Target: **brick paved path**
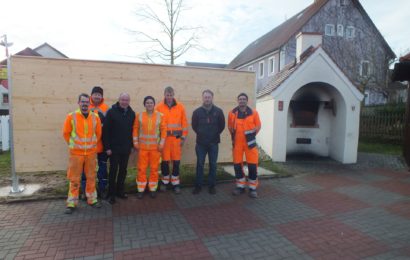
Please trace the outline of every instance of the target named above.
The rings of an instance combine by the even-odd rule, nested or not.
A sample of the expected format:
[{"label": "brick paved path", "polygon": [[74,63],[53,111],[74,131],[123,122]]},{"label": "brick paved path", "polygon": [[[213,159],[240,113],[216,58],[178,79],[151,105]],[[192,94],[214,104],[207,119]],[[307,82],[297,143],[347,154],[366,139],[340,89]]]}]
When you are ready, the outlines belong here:
[{"label": "brick paved path", "polygon": [[378,169],[340,170],[331,172],[311,174],[290,178],[263,180],[259,190],[260,198],[253,200],[246,196],[234,197],[230,195],[233,184],[220,184],[217,188],[218,193],[213,196],[204,191],[197,196],[191,195],[191,189],[184,189],[181,195],[177,196],[170,193],[160,193],[157,199],[145,198],[139,201],[132,194],[128,200],[120,201],[112,207],[105,201],[102,209],[93,209],[83,203],[73,215],[64,215],[64,201],[60,200],[0,205],[0,259],[199,259],[410,259],[410,176],[409,172]]}]

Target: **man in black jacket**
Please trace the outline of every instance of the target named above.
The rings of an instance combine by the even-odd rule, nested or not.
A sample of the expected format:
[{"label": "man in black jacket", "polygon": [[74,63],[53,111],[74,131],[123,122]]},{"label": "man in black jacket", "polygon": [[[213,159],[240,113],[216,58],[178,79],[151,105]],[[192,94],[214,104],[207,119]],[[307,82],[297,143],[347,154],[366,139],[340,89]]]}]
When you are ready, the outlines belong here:
[{"label": "man in black jacket", "polygon": [[213,104],[213,92],[210,90],[205,90],[202,94],[203,105],[194,111],[192,117],[192,128],[197,135],[196,140],[196,146],[195,148],[197,157],[196,176],[195,187],[192,194],[198,194],[201,190],[204,171],[204,166],[206,154],[208,154],[209,164],[209,170],[208,185],[210,194],[215,194],[216,192],[215,188],[218,151],[218,145],[220,142],[220,135],[225,127],[225,118],[222,110]]},{"label": "man in black jacket", "polygon": [[132,130],[135,117],[135,113],[129,105],[130,101],[130,96],[126,93],[122,93],[119,98],[119,101],[108,110],[104,121],[103,130],[103,140],[104,148],[110,160],[109,181],[109,188],[108,197],[111,204],[115,204],[115,196],[125,199],[128,198],[124,191],[124,184],[127,172],[128,159],[131,152],[131,148],[133,147]]}]

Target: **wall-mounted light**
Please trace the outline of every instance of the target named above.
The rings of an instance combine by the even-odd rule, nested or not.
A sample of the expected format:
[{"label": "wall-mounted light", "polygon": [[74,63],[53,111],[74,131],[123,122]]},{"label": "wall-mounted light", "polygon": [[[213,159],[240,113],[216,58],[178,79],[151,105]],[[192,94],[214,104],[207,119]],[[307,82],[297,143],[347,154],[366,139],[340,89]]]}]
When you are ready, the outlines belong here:
[{"label": "wall-mounted light", "polygon": [[351,106],[352,111],[355,111],[355,106]]}]

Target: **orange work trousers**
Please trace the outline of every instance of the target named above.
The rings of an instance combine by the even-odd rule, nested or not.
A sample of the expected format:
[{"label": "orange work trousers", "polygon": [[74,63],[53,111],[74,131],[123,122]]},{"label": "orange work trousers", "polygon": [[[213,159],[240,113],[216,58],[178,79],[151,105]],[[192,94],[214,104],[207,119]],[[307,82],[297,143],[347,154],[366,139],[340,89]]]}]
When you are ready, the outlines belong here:
[{"label": "orange work trousers", "polygon": [[67,177],[69,181],[69,189],[67,201],[67,207],[73,207],[77,206],[80,188],[81,179],[81,175],[84,170],[86,178],[86,189],[85,193],[87,198],[87,203],[91,205],[97,202],[96,183],[96,153],[87,155],[76,155],[70,154],[69,159],[69,163],[67,173]]},{"label": "orange work trousers", "polygon": [[162,152],[162,160],[165,161],[180,161],[181,159],[181,149],[182,151],[181,144],[181,139],[173,136],[167,136],[165,140],[164,148]]},{"label": "orange work trousers", "polygon": [[243,156],[245,153],[246,161],[249,164],[258,164],[258,152],[257,147],[254,147],[250,149],[248,147],[246,140],[240,141],[235,141],[233,149],[233,163],[236,164],[242,164],[243,162]]},{"label": "orange work trousers", "polygon": [[[144,192],[147,185],[147,183],[150,191],[156,191],[157,189],[159,176],[158,171],[160,163],[161,155],[160,151],[154,150],[144,150],[140,149],[138,155],[138,164],[137,185],[138,192]],[[147,170],[149,166],[150,170],[149,180],[147,182]]]}]

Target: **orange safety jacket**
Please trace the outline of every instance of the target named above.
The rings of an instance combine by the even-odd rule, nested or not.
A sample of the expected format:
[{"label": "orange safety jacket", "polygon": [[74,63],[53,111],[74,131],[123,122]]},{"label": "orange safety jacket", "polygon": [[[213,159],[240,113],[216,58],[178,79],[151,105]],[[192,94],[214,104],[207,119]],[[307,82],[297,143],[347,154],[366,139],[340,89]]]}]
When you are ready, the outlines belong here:
[{"label": "orange safety jacket", "polygon": [[168,106],[165,101],[161,101],[156,107],[156,110],[162,113],[165,117],[167,121],[167,136],[174,136],[178,138],[182,137],[185,138],[188,134],[188,124],[186,116],[185,109],[182,103],[178,102],[174,99],[174,101],[171,107]]},{"label": "orange safety jacket", "polygon": [[139,149],[146,150],[157,150],[159,145],[164,145],[165,141],[166,133],[166,119],[163,114],[157,111],[153,111],[153,112],[150,116],[147,112],[143,112],[136,116],[134,121],[133,128],[133,140],[134,146],[138,146]]},{"label": "orange safety jacket", "polygon": [[[98,106],[94,104],[91,97],[90,98],[90,110],[98,114],[101,113],[103,117],[105,117],[107,112],[109,108],[104,102],[104,99],[102,99],[100,104]],[[102,139],[99,140],[97,144],[97,153],[99,153],[103,152],[103,144]],[[100,119],[103,124],[103,120],[104,118],[100,118]]]},{"label": "orange safety jacket", "polygon": [[108,105],[104,103],[104,99],[102,99],[100,104],[98,106],[94,104],[91,97],[90,98],[90,110],[93,112],[98,113],[98,112],[102,113],[105,118],[107,112],[109,108],[109,106]]},{"label": "orange safety jacket", "polygon": [[236,108],[229,112],[228,119],[228,128],[232,136],[232,141],[239,144],[245,142],[246,142],[249,148],[252,148],[256,146],[256,135],[259,131],[261,127],[261,122],[257,111],[253,110],[249,107],[247,107],[245,112],[239,111],[239,107]]},{"label": "orange safety jacket", "polygon": [[68,145],[69,145],[70,153],[74,155],[89,155],[97,152],[97,142],[99,142],[101,138],[102,129],[100,121],[97,114],[93,112],[89,112],[88,116],[86,119],[79,108],[76,111],[68,114],[65,120],[63,128],[63,136]]}]

